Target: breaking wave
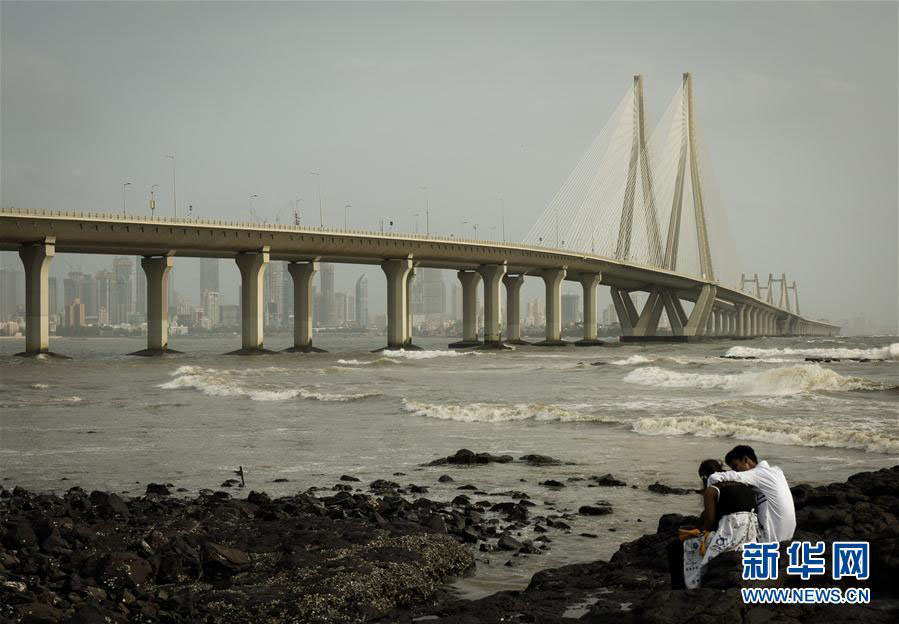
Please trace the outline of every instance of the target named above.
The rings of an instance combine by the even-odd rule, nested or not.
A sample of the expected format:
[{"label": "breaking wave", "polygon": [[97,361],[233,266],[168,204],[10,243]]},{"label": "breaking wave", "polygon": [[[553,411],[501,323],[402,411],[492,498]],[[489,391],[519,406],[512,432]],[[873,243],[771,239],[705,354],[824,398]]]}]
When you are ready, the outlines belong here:
[{"label": "breaking wave", "polygon": [[[458,404],[439,404],[403,399],[402,405],[405,411],[418,416],[469,423],[502,423],[520,421],[590,422],[625,426],[637,434],[658,436],[665,435],[730,438],[812,447],[849,448],[878,453],[899,453],[899,430],[892,428],[885,430],[874,424],[847,426],[841,423],[832,423],[826,426],[811,419],[793,419],[788,422],[781,418],[769,420],[740,415],[732,418],[707,413],[699,414],[688,408],[681,414],[669,416],[632,416],[621,410],[598,411],[589,405],[496,404],[482,403]],[[652,406],[632,405],[631,413]],[[718,403],[704,406],[704,411],[715,410]]]},{"label": "breaking wave", "polygon": [[899,453],[899,436],[882,431],[830,426],[823,426],[819,423],[785,422],[781,420],[766,420],[742,417],[737,420],[729,420],[710,415],[695,415],[691,416],[649,417],[639,419],[633,424],[632,431],[647,435],[691,435],[701,437],[720,437],[813,447],[848,448],[880,453]]},{"label": "breaking wave", "polygon": [[173,373],[174,379],[157,386],[163,389],[195,389],[208,396],[227,397],[245,397],[257,401],[283,401],[297,398],[331,402],[343,402],[360,400],[379,395],[376,393],[360,393],[342,394],[326,393],[299,388],[278,389],[256,388],[248,387],[235,380],[229,372],[192,366],[181,366]]},{"label": "breaking wave", "polygon": [[483,355],[483,353],[472,351],[448,350],[421,350],[417,351],[407,350],[384,350],[381,353],[388,358],[403,358],[413,360],[431,359],[439,357],[453,357],[476,356]]},{"label": "breaking wave", "polygon": [[828,368],[815,364],[805,364],[786,367],[780,367],[758,372],[746,372],[728,375],[688,373],[675,371],[653,366],[638,368],[624,376],[625,382],[641,385],[665,388],[683,388],[720,389],[747,395],[787,395],[819,391],[882,390],[894,389],[896,387],[861,378],[843,376]]},{"label": "breaking wave", "polygon": [[678,364],[688,364],[692,362],[685,358],[672,357],[668,356],[661,356],[649,357],[637,354],[618,360],[613,360],[610,364],[621,366],[634,366],[643,364],[660,363],[664,362]]},{"label": "breaking wave", "polygon": [[894,343],[884,347],[864,349],[858,348],[777,348],[769,349],[739,346],[732,347],[726,352],[725,357],[754,357],[760,359],[781,358],[785,356],[804,357],[816,357],[846,359],[853,358],[862,358],[874,360],[899,360],[899,343]]},{"label": "breaking wave", "polygon": [[366,361],[355,359],[341,359],[337,360],[337,364],[343,366],[379,366],[399,364],[399,360],[394,359],[387,357],[383,357],[372,360]]}]

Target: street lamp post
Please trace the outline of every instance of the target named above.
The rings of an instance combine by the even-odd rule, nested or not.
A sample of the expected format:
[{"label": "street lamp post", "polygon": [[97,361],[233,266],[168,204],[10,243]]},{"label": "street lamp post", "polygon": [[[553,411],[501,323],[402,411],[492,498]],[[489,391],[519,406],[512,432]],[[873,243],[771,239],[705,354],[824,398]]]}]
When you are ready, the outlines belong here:
[{"label": "street lamp post", "polygon": [[501,213],[501,224],[502,240],[505,244],[506,239],[505,230],[505,220],[504,201],[503,196],[496,197],[500,203]]},{"label": "street lamp post", "polygon": [[461,221],[460,226],[460,238],[464,238],[464,225],[468,224],[468,221]]},{"label": "street lamp post", "polygon": [[123,215],[127,214],[126,213],[126,194],[127,188],[133,183],[129,182],[127,182],[123,184]]},{"label": "street lamp post", "polygon": [[252,217],[258,220],[260,220],[254,208],[253,203],[253,199],[259,197],[258,193],[249,196],[248,202],[249,206],[249,211]]},{"label": "street lamp post", "polygon": [[344,206],[344,229],[346,230],[348,227],[347,222],[348,224],[347,217],[347,212],[350,207],[351,209],[351,204],[348,204]]},{"label": "street lamp post", "polygon": [[172,169],[173,191],[173,202],[174,216],[177,217],[177,204],[176,185],[175,162],[175,155],[166,155],[165,158],[171,159],[172,163]]},{"label": "street lamp post", "polygon": [[419,188],[425,191],[426,206],[426,210],[425,214],[426,218],[426,235],[430,235],[429,228],[429,191],[427,186],[419,186]]},{"label": "street lamp post", "polygon": [[317,180],[318,195],[320,212],[320,227],[323,227],[323,213],[322,194],[321,187],[320,172],[310,172],[310,175],[316,176]]},{"label": "street lamp post", "polygon": [[298,198],[295,200],[294,217],[294,225],[299,226],[301,221],[300,208],[300,204],[303,200],[303,198]]},{"label": "street lamp post", "polygon": [[478,224],[474,223],[473,226],[474,239],[477,240],[477,234]]},{"label": "street lamp post", "polygon": [[418,221],[417,220],[420,215],[420,213],[414,213],[413,217],[414,223],[414,233],[418,234],[418,224],[417,226]]},{"label": "street lamp post", "polygon": [[159,186],[158,184],[153,184],[150,188],[150,195],[149,206],[151,213],[151,218],[155,214],[156,202],[154,192],[155,188]]}]

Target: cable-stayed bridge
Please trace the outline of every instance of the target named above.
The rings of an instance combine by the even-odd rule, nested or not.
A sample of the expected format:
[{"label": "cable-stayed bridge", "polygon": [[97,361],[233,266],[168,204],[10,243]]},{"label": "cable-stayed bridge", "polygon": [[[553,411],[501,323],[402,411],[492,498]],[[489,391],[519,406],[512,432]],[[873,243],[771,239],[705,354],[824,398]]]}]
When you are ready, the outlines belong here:
[{"label": "cable-stayed bridge", "polygon": [[[168,280],[174,256],[234,258],[241,273],[242,354],[264,351],[263,271],[270,260],[287,261],[294,288],[294,345],[289,351],[304,352],[319,350],[312,345],[312,280],[320,261],[380,265],[386,276],[389,348],[413,348],[409,287],[417,266],[457,270],[463,294],[463,338],[454,347],[520,345],[520,288],[526,276],[543,280],[546,296],[546,336],[541,345],[553,346],[571,344],[561,340],[561,284],[565,280],[580,282],[584,296],[584,336],[575,345],[597,345],[596,298],[599,285],[609,286],[624,341],[799,335],[835,335],[839,327],[800,316],[796,282],[788,283],[785,273],[762,284],[757,274],[749,278],[741,271],[730,236],[726,212],[715,185],[694,110],[692,77],[685,73],[681,86],[653,131],[646,124],[642,78],[637,75],[612,116],[521,243],[313,227],[91,213],[53,212],[0,208],[0,249],[18,251],[26,271],[26,354],[49,353],[48,275],[55,252],[137,255],[146,274],[148,345],[140,354],[168,353]],[[478,291],[483,290],[484,334],[478,332]],[[638,310],[632,294],[646,292],[646,303]],[[672,333],[660,336],[658,330],[663,314]],[[505,287],[506,313],[502,319],[501,291]]]}]

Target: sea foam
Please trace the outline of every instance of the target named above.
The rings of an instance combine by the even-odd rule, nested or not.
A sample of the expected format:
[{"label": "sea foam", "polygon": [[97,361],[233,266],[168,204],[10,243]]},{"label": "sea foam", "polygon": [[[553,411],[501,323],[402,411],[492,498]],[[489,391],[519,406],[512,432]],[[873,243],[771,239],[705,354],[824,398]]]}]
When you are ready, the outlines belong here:
[{"label": "sea foam", "polygon": [[899,343],[893,343],[887,346],[867,349],[855,348],[773,348],[769,349],[740,346],[731,347],[726,353],[724,357],[738,357],[742,358],[751,357],[760,359],[783,358],[788,356],[797,357],[815,357],[845,359],[856,358],[862,358],[874,360],[899,360]]},{"label": "sea foam", "polygon": [[777,368],[762,371],[723,375],[680,372],[653,366],[639,368],[632,371],[623,378],[625,382],[641,385],[668,388],[720,389],[747,395],[787,395],[819,391],[887,390],[895,387],[860,378],[843,376],[828,368],[823,367],[818,364],[804,364]]},{"label": "sea foam", "polygon": [[245,397],[257,401],[283,401],[297,398],[331,402],[343,402],[360,400],[379,395],[376,393],[351,393],[347,394],[327,393],[301,388],[287,388],[279,389],[250,387],[240,382],[228,371],[192,366],[181,366],[173,374],[173,379],[157,386],[163,389],[171,390],[178,389],[195,389],[208,396],[225,397]]}]

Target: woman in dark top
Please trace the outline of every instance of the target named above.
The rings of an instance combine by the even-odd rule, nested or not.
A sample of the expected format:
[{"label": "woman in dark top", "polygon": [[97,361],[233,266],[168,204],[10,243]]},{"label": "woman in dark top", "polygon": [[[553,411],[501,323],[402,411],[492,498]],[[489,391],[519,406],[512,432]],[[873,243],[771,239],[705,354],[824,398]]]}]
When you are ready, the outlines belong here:
[{"label": "woman in dark top", "polygon": [[761,541],[761,530],[756,511],[756,496],[752,488],[744,484],[732,482],[722,482],[712,486],[707,486],[707,479],[711,474],[722,471],[722,464],[716,460],[705,460],[700,464],[699,475],[703,484],[704,509],[701,516],[703,535],[684,540],[684,581],[687,588],[695,588],[700,586],[701,576],[708,562],[717,555],[727,551],[741,550],[744,543]]}]

